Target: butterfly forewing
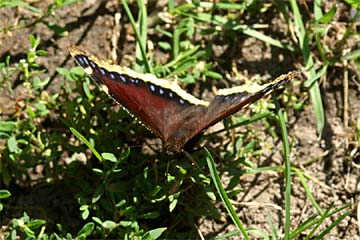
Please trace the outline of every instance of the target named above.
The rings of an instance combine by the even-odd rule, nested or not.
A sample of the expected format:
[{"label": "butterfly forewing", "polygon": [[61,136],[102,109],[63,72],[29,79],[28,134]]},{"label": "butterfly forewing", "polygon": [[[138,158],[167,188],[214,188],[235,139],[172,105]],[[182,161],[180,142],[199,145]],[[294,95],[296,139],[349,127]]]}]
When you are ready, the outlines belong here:
[{"label": "butterfly forewing", "polygon": [[170,84],[164,80],[156,79],[153,75],[136,73],[129,69],[122,67],[110,65],[84,53],[76,47],[71,47],[70,51],[72,55],[81,67],[83,67],[86,73],[99,84],[102,89],[113,98],[163,140],[166,144],[174,146],[176,149],[180,149],[188,139],[189,132],[194,131],[195,126],[199,124],[196,115],[200,113],[202,108],[204,113],[207,102],[199,100],[185,92],[176,85]]}]

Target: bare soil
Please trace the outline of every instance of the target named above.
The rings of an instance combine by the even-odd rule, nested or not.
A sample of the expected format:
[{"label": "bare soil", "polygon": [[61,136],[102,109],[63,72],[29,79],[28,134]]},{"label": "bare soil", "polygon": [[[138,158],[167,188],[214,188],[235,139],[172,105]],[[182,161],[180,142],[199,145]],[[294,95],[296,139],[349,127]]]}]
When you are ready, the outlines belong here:
[{"label": "bare soil", "polygon": [[[359,225],[356,212],[359,199],[359,160],[359,151],[356,147],[355,124],[360,124],[360,107],[359,88],[351,79],[358,79],[359,73],[349,70],[348,109],[344,109],[344,82],[343,68],[329,70],[328,79],[322,79],[321,84],[322,96],[326,111],[326,125],[321,140],[317,134],[313,110],[309,98],[304,96],[306,109],[290,112],[288,130],[292,143],[292,163],[300,168],[312,178],[308,181],[315,198],[324,210],[333,203],[337,208],[352,202],[352,213],[327,235],[327,239],[359,239]],[[23,54],[30,46],[28,39],[29,34],[39,35],[42,40],[39,48],[48,51],[48,55],[40,58],[38,62],[50,71],[43,76],[51,76],[51,82],[46,90],[52,95],[59,90],[60,79],[55,71],[57,67],[72,67],[76,63],[70,58],[67,46],[78,45],[102,59],[112,59],[120,65],[129,66],[134,60],[135,36],[118,1],[88,1],[80,4],[71,5],[60,9],[55,14],[56,22],[69,31],[65,37],[57,36],[41,23],[9,32],[0,34],[0,54],[2,61],[7,55],[11,55],[13,61],[23,58]],[[284,223],[283,206],[284,186],[283,177],[274,174],[242,175],[239,188],[250,190],[239,194],[234,201],[240,218],[247,227],[256,227],[270,231],[268,224],[268,216],[272,217],[274,224],[278,223],[280,228]],[[294,56],[285,51],[266,45],[259,40],[240,34],[235,46],[226,46],[224,39],[218,39],[218,57],[220,61],[227,54],[232,54],[238,71],[247,78],[257,74],[271,78],[300,66],[302,62],[300,55]],[[315,213],[298,178],[294,174],[293,179],[291,204],[293,226],[297,226],[305,219]],[[199,231],[207,238],[236,229],[220,203],[218,206],[223,215],[221,219],[199,218],[198,223]],[[64,196],[46,188],[38,188],[30,192],[12,192],[24,201],[31,202],[32,196],[42,196],[47,200],[43,204],[52,203],[47,207],[75,208],[67,201],[59,200],[58,196]],[[0,27],[11,25],[21,18],[30,22],[35,18],[33,13],[24,8],[13,8],[11,9],[0,9]],[[11,97],[5,88],[1,90],[0,103],[2,114],[12,115],[12,102],[23,94],[24,90],[20,84],[14,89],[16,97]],[[277,17],[267,13],[258,20],[267,25],[265,29],[271,37],[272,30],[281,33],[281,28],[285,32],[287,28]],[[281,163],[282,159],[279,153],[268,152],[265,150],[257,165],[264,166]],[[149,8],[149,21],[152,20],[151,12],[161,12],[166,3],[159,1]],[[276,149],[281,149],[281,142],[272,140],[270,136],[263,135],[264,144],[274,144]],[[121,11],[120,29],[115,29],[114,14]],[[46,1],[34,1],[36,6],[45,10],[51,0]],[[349,9],[344,8],[339,14],[338,19],[347,19],[343,15],[349,14]],[[63,216],[67,222],[78,221],[74,218]],[[306,93],[306,89],[296,86],[294,90]],[[223,175],[223,180],[225,185],[231,180]],[[54,210],[46,215],[56,215],[58,211]],[[149,32],[149,40],[157,33]],[[344,110],[348,115],[344,123]],[[118,48],[114,52],[113,41]],[[164,56],[162,52],[154,56]],[[221,69],[226,72],[232,69]],[[227,47],[226,52],[221,51]]]}]

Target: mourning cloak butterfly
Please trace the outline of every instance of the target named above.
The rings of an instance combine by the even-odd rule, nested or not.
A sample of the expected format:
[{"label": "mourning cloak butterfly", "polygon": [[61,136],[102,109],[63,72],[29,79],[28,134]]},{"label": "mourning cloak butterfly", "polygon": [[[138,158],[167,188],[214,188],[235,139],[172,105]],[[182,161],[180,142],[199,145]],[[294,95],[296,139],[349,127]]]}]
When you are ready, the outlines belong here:
[{"label": "mourning cloak butterfly", "polygon": [[136,117],[158,136],[159,136],[169,149],[175,151],[180,151],[189,140],[193,138],[205,129],[239,110],[245,106],[259,99],[268,93],[294,78],[299,73],[295,72],[290,72],[286,75],[282,75],[269,84],[260,86],[256,84],[250,86],[242,86],[220,90],[211,102],[201,100],[186,92],[173,82],[156,78],[153,74],[140,74],[128,68],[116,65],[110,65],[103,61],[98,60],[96,57],[86,54],[77,47],[74,46],[69,48],[71,54],[88,75],[97,82],[106,93],[112,97],[126,109]]}]

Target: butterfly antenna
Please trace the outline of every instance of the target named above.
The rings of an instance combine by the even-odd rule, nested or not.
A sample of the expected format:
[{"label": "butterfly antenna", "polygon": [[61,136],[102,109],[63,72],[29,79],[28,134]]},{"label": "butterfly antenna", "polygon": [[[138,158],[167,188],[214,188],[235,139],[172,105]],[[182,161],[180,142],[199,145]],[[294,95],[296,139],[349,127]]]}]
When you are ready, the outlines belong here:
[{"label": "butterfly antenna", "polygon": [[193,157],[185,150],[183,152],[184,154],[195,166],[196,167],[203,173],[205,174],[205,173],[200,167]]}]

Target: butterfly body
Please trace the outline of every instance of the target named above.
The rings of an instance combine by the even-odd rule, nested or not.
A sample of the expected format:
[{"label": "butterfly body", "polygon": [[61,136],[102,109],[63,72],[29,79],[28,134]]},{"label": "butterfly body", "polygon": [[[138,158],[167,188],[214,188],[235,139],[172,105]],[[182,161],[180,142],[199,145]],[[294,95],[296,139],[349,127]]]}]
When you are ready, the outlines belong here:
[{"label": "butterfly body", "polygon": [[201,100],[184,91],[176,83],[157,78],[153,75],[149,74],[140,74],[135,72],[128,68],[115,65],[111,65],[85,53],[76,47],[70,47],[70,53],[89,76],[97,82],[105,92],[111,96],[127,110],[136,117],[160,138],[171,150],[180,151],[189,140],[193,138],[205,129],[226,117],[238,111],[245,106],[255,101],[295,77],[299,73],[293,72],[281,76],[274,81],[264,86],[254,85],[253,88],[238,87],[219,90],[217,96],[210,102]]}]

